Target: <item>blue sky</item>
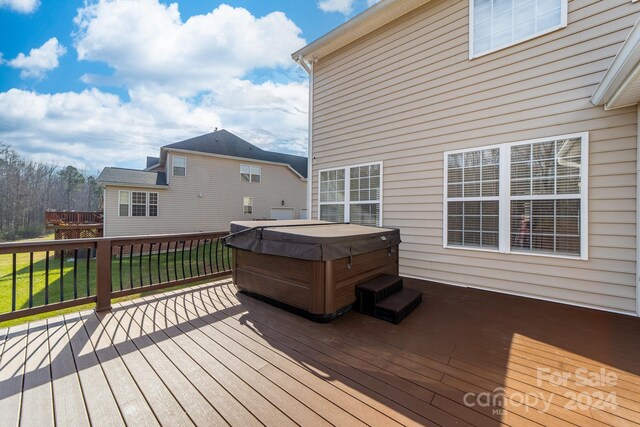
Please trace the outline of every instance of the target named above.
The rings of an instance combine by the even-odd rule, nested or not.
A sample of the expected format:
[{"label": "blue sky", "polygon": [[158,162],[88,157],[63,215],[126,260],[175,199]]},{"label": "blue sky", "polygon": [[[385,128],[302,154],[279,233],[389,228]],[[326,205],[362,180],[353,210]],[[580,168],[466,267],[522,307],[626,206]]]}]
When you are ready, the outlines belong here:
[{"label": "blue sky", "polygon": [[61,165],[73,164],[92,172],[106,166],[143,167],[145,155],[156,155],[160,146],[221,128],[226,128],[262,148],[297,154],[306,154],[307,74],[290,59],[290,54],[368,7],[375,0],[244,0],[240,1],[186,0],[172,1],[150,0],[0,0],[0,142],[9,144],[29,158]]}]

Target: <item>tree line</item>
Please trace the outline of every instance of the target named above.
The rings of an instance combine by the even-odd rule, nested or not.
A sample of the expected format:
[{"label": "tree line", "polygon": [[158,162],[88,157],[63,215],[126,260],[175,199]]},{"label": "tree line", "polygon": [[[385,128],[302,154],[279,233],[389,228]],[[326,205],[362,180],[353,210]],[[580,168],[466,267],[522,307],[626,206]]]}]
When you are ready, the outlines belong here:
[{"label": "tree line", "polygon": [[93,211],[100,210],[102,193],[95,176],[70,165],[62,167],[26,159],[10,146],[0,143],[0,242],[40,236],[45,232],[44,215],[46,210],[64,210]]}]

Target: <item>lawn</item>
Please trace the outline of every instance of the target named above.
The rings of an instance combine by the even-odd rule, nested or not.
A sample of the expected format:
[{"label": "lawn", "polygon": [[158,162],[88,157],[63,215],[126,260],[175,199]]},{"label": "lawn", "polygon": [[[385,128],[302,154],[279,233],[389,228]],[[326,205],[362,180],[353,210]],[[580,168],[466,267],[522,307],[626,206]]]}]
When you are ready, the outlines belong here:
[{"label": "lawn", "polygon": [[[17,254],[16,259],[16,293],[15,310],[29,308],[29,298],[31,293],[31,303],[33,307],[64,301],[95,295],[96,283],[95,258],[88,260],[80,255],[75,261],[73,253],[67,252],[64,258],[56,257],[50,252],[47,266],[47,252],[38,252],[31,254]],[[180,250],[180,245],[176,252],[170,251],[167,257],[165,244],[162,252],[158,255],[156,246],[150,257],[148,253],[130,255],[125,252],[121,259],[118,248],[114,248],[114,256],[112,262],[112,290],[140,288],[140,293],[125,297],[117,300],[129,299],[152,293],[144,290],[144,286],[172,281],[204,274],[210,271],[209,260],[211,260],[216,271],[216,258],[222,270],[222,247],[216,249],[215,243],[204,245],[199,248]],[[12,312],[13,274],[13,255],[0,255],[0,313]],[[2,327],[69,312],[92,308],[94,303],[81,306],[0,323]],[[30,259],[33,255],[33,276],[30,293]],[[225,267],[229,268],[228,254],[225,260]],[[52,236],[47,236],[46,240],[51,240]]]}]

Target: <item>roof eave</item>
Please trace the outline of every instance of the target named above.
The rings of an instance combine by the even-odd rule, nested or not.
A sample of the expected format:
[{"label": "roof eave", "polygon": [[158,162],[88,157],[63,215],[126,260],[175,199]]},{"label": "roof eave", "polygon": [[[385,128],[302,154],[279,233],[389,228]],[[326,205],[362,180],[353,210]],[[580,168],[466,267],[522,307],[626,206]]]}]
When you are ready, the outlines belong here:
[{"label": "roof eave", "polygon": [[382,0],[377,3],[336,28],[295,52],[291,55],[294,61],[298,61],[300,57],[307,61],[315,61],[370,33],[430,1],[431,0]]},{"label": "roof eave", "polygon": [[104,186],[130,187],[139,188],[169,189],[168,184],[154,184],[132,183],[105,181],[97,180],[98,183]]},{"label": "roof eave", "polygon": [[637,73],[640,65],[640,20],[634,26],[596,89],[591,99],[592,104],[599,106],[604,106],[608,109],[619,108],[623,105],[616,106],[614,100],[631,81],[630,77]]}]

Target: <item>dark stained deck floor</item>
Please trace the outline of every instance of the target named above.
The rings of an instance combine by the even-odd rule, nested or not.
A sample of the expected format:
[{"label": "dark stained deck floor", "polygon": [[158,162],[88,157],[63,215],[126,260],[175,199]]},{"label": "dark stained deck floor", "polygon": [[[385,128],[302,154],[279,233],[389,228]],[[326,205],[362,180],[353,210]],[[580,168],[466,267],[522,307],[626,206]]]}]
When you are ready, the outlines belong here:
[{"label": "dark stained deck floor", "polygon": [[[51,425],[242,425],[330,425],[514,425],[640,425],[640,319],[480,291],[406,280],[406,285],[423,291],[424,303],[398,326],[352,312],[329,324],[316,324],[236,292],[230,280],[121,303],[105,316],[87,312],[0,330],[0,425],[46,426]],[[582,384],[588,376],[594,383]]]}]

